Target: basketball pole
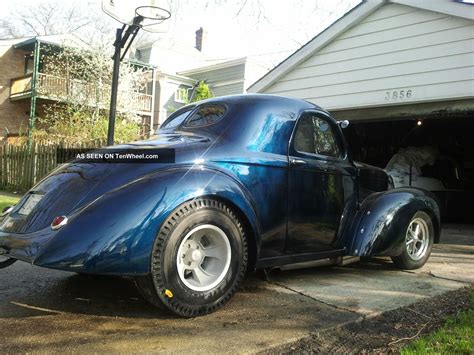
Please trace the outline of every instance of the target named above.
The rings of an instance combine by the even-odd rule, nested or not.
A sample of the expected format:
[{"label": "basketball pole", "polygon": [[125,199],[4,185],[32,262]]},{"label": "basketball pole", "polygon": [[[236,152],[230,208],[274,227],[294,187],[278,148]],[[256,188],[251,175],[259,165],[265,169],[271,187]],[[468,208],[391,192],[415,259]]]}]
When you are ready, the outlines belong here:
[{"label": "basketball pole", "polygon": [[116,30],[116,39],[114,43],[115,49],[113,58],[114,62],[113,65],[113,69],[111,91],[110,107],[109,114],[108,132],[107,141],[107,145],[113,145],[114,141],[115,120],[116,114],[116,109],[118,89],[118,83],[120,67],[121,47],[120,45],[124,28],[125,26]]},{"label": "basketball pole", "polygon": [[[109,146],[114,144],[114,135],[117,103],[120,66],[120,62],[125,56],[136,36],[140,28],[139,25],[143,20],[143,16],[136,16],[134,19],[133,24],[128,26],[126,25],[116,30],[116,38],[114,44],[115,49],[113,57],[113,67],[110,104],[107,138],[107,145]],[[122,54],[122,49],[127,45],[123,53]]]}]

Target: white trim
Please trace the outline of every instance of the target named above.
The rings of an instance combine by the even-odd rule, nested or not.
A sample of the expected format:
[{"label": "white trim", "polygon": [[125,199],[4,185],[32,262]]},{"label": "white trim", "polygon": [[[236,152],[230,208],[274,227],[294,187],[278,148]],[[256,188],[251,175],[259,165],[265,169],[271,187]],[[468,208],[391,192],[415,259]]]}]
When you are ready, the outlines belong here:
[{"label": "white trim", "polygon": [[390,0],[391,3],[394,3],[409,6],[416,8],[427,10],[467,19],[474,20],[474,5],[467,3],[463,3],[452,0],[447,1],[445,0],[431,0],[427,1],[413,0]]},{"label": "white trim", "polygon": [[222,69],[237,65],[243,64],[247,61],[247,57],[243,57],[237,59],[221,62],[189,70],[178,72],[179,75],[183,75],[186,76],[212,70]]},{"label": "white trim", "polygon": [[196,82],[196,80],[182,76],[161,72],[160,74],[160,78],[172,83],[179,84],[194,85]]},{"label": "white trim", "polygon": [[428,0],[424,1],[420,0],[366,0],[357,6],[303,46],[265,75],[250,86],[247,91],[252,93],[263,92],[280,78],[290,71],[299,64],[308,58],[344,32],[354,26],[385,4],[390,3],[394,3],[431,11],[439,12],[454,16],[470,19],[474,19],[474,11],[472,5],[456,2],[452,0]]}]

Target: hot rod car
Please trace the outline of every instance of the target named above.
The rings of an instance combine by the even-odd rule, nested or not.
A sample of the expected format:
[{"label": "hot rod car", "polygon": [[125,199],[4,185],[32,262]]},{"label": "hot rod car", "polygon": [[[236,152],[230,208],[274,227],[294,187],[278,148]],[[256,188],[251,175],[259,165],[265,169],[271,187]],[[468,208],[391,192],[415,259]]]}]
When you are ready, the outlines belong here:
[{"label": "hot rod car", "polygon": [[175,162],[163,162],[132,164],[75,160],[59,167],[36,185],[14,206],[4,211],[0,224],[0,252],[5,267],[18,259],[43,267],[94,275],[118,275],[133,278],[144,298],[155,305],[186,317],[206,314],[225,304],[236,291],[247,270],[263,269],[324,259],[340,262],[343,257],[390,256],[397,267],[404,269],[418,269],[428,260],[433,243],[439,242],[440,230],[439,210],[436,200],[429,192],[415,188],[391,189],[387,175],[383,170],[352,161],[342,131],[343,124],[333,119],[326,110],[305,101],[269,95],[240,95],[212,99],[188,105],[173,113],[149,140],[106,148],[132,151],[136,149],[172,149]]}]

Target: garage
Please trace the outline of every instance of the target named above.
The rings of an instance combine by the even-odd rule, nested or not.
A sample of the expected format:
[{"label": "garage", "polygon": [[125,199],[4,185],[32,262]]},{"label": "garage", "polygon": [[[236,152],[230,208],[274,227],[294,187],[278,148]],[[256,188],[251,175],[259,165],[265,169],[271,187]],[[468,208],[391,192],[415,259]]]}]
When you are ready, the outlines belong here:
[{"label": "garage", "polygon": [[353,158],[385,169],[391,177],[395,187],[408,186],[420,187],[433,192],[439,198],[443,221],[460,222],[474,222],[474,138],[474,6],[468,2],[445,0],[431,1],[393,0],[363,2],[310,41],[251,86],[248,91],[296,97],[312,102],[330,111],[337,120],[348,119],[351,123],[345,132]]},{"label": "garage", "polygon": [[474,221],[474,209],[471,204],[474,199],[474,141],[473,137],[474,127],[473,112],[466,108],[453,113],[447,109],[427,114],[418,114],[414,112],[405,116],[386,118],[359,120],[352,119],[351,124],[344,132],[350,147],[351,155],[355,160],[362,161],[385,169],[393,179],[395,187],[410,186],[423,188],[433,192],[439,199],[443,221],[468,223]]}]

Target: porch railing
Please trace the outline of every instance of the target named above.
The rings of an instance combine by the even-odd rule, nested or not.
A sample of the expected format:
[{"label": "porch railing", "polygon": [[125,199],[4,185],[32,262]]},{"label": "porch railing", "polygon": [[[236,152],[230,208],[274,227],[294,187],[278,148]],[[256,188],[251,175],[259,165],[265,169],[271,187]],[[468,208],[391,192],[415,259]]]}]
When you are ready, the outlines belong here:
[{"label": "porch railing", "polygon": [[[58,101],[69,101],[80,102],[90,106],[98,106],[101,108],[106,108],[110,94],[110,89],[106,87],[100,87],[99,84],[42,73],[38,73],[37,82],[37,92],[39,96]],[[151,113],[152,109],[152,95],[145,94],[137,92],[120,91],[118,97],[118,104],[119,108],[124,107],[131,108],[132,111],[139,113]],[[12,99],[19,98],[31,94],[31,89],[32,75],[30,74],[17,78],[11,79],[11,85],[10,96]]]}]

